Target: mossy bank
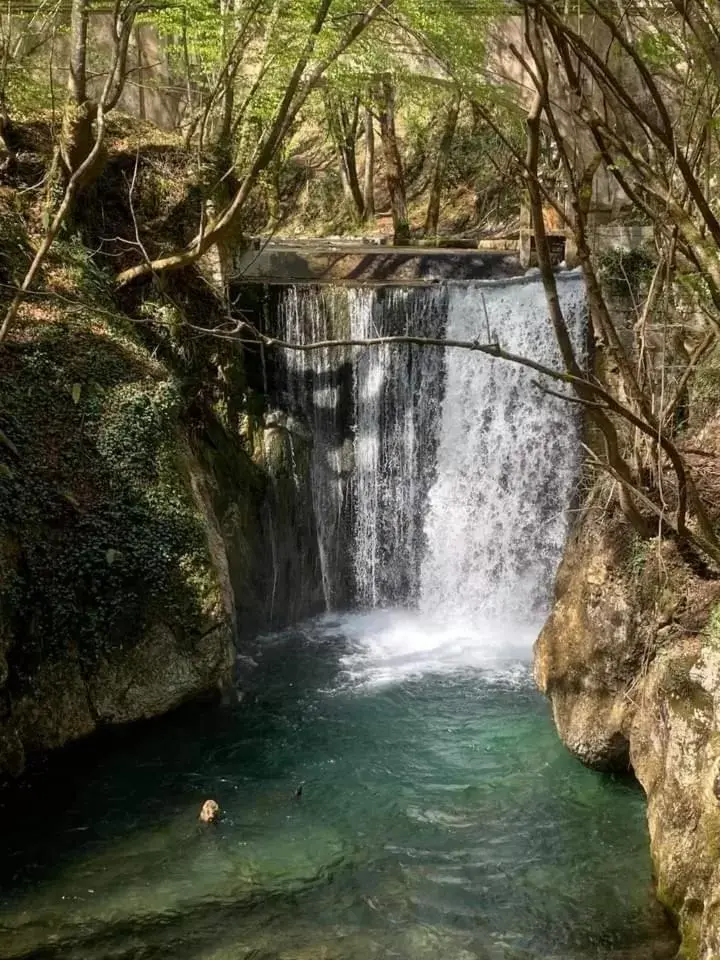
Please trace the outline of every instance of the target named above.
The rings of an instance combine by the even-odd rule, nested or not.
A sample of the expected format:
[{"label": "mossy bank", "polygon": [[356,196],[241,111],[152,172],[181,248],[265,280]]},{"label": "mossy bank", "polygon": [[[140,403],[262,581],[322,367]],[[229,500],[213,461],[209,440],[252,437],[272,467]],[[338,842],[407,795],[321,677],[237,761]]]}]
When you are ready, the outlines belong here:
[{"label": "mossy bank", "polygon": [[[265,397],[248,386],[247,359],[240,349],[207,341],[198,344],[173,325],[167,301],[147,290],[130,320],[114,297],[109,277],[78,236],[68,236],[54,248],[40,294],[28,302],[16,334],[3,345],[0,366],[0,779],[20,775],[29,756],[86,735],[100,727],[158,715],[191,698],[230,689],[236,653],[247,636],[319,609],[321,595],[308,476],[307,433],[284,414],[268,411]],[[5,211],[13,246],[3,245],[4,282],[12,281],[26,258],[25,220],[5,197]],[[213,309],[211,293],[193,292],[182,308],[204,314]]]}]

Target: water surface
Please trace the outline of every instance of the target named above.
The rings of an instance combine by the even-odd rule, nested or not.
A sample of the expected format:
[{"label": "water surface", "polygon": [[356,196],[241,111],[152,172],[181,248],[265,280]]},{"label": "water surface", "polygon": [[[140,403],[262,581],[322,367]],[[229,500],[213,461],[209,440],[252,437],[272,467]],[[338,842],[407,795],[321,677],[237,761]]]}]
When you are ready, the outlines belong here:
[{"label": "water surface", "polygon": [[[2,840],[0,957],[107,958],[346,960],[373,958],[465,960],[671,957],[673,944],[652,896],[643,796],[632,782],[600,776],[582,768],[563,750],[519,653],[527,645],[521,630],[492,624],[470,629],[394,611],[324,618],[263,640],[239,672],[243,701],[230,708],[191,710],[116,739],[111,749],[84,748],[30,788],[26,814],[5,822]],[[217,826],[201,826],[195,818],[207,797],[217,798],[225,814]]]}]

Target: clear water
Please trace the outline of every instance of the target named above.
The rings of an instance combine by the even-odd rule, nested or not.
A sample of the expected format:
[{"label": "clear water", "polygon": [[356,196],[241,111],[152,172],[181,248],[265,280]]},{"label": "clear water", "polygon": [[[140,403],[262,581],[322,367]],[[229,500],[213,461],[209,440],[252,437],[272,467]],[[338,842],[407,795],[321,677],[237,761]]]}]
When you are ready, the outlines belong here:
[{"label": "clear water", "polygon": [[[659,957],[672,955],[672,940],[652,899],[643,796],[632,783],[603,777],[581,768],[560,746],[543,700],[533,690],[526,663],[527,636],[508,624],[461,625],[400,611],[376,612],[326,617],[263,640],[241,679],[245,699],[233,708],[194,710],[117,737],[111,748],[88,746],[33,784],[20,811],[4,817],[0,922],[0,957],[121,958],[300,960],[563,958]],[[200,826],[197,811],[208,796],[218,799],[225,814],[218,825]]]},{"label": "clear water", "polygon": [[[337,370],[322,355],[288,360],[287,384],[315,434],[312,470],[326,597],[331,607],[351,580],[364,613],[327,616],[259,641],[240,669],[241,702],[224,710],[193,711],[76,751],[73,766],[67,754],[0,818],[0,960],[23,957],[92,960],[556,960],[670,957],[675,945],[651,891],[644,802],[637,786],[584,771],[562,748],[529,674],[530,650],[546,609],[567,526],[567,509],[577,477],[577,410],[541,392],[526,372],[462,351],[423,356],[392,348],[346,356]],[[283,314],[289,337],[320,336],[337,329],[345,303],[352,332],[400,332],[424,322],[462,338],[499,336],[505,345],[551,364],[556,356],[541,286],[535,282],[477,286],[424,293],[289,294]],[[584,329],[584,296],[577,277],[563,280],[563,304],[579,341]],[[210,796],[225,812],[218,825],[200,825],[196,814]],[[414,602],[420,612],[381,608],[387,602]]]}]

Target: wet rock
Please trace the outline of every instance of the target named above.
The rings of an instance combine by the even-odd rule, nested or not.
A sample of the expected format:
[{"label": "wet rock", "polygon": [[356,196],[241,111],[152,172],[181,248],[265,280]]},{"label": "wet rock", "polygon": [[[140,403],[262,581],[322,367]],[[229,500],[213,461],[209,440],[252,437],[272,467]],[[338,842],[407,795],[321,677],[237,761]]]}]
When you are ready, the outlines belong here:
[{"label": "wet rock", "polygon": [[88,683],[88,692],[98,721],[106,723],[119,723],[156,716],[168,711],[204,690],[208,690],[232,669],[233,653],[227,628],[219,627],[205,635],[195,644],[184,647],[165,624],[157,623],[151,628],[136,645],[127,651],[120,651],[114,656],[102,661],[92,673]]}]

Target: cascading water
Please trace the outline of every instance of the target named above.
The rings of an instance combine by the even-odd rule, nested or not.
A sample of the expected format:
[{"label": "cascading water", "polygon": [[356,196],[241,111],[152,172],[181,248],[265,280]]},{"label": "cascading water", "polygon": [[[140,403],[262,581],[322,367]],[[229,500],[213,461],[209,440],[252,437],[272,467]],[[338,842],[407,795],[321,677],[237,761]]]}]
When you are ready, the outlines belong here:
[{"label": "cascading water", "polygon": [[[349,478],[352,466],[352,437],[344,410],[348,403],[346,395],[352,388],[352,374],[346,351],[323,349],[306,353],[287,351],[285,373],[289,402],[303,412],[312,430],[312,495],[317,527],[324,597],[328,608],[335,607],[345,599],[343,546],[346,539],[343,527]],[[344,291],[331,289],[318,292],[292,287],[279,304],[279,322],[284,340],[295,343],[318,342],[334,338],[336,329],[347,306]]]},{"label": "cascading water", "polygon": [[[405,344],[373,347],[357,352],[354,370],[355,396],[355,467],[353,479],[354,518],[351,547],[355,577],[355,601],[363,608],[416,601],[423,546],[423,506],[433,475],[443,377],[443,358],[441,350]],[[404,289],[390,288],[378,292],[371,290],[350,291],[351,336],[357,340],[386,335],[411,335],[433,338],[442,338],[448,297],[445,290]]]},{"label": "cascading water", "polygon": [[[579,418],[573,405],[542,392],[543,384],[532,370],[501,360],[494,360],[460,349],[449,349],[446,358],[446,380],[437,457],[436,480],[430,493],[426,519],[427,551],[423,564],[421,601],[424,611],[440,610],[469,619],[512,617],[513,622],[534,622],[546,612],[552,582],[565,540],[568,511],[578,470]],[[562,369],[541,283],[516,283],[452,288],[446,338],[455,340],[496,339],[506,350],[557,369]],[[584,298],[581,281],[576,276],[560,282],[561,304],[579,358],[583,358]]]},{"label": "cascading water", "polygon": [[[426,614],[464,619],[498,619],[511,612],[515,623],[534,623],[544,613],[563,542],[577,466],[578,416],[573,406],[543,392],[535,372],[467,350],[396,344],[294,355],[288,369],[290,391],[303,405],[315,431],[314,484],[327,596],[338,597],[343,592],[332,582],[338,571],[352,570],[353,585],[344,603],[365,608],[416,605]],[[354,289],[327,294],[308,289],[287,293],[282,309],[283,336],[304,342],[333,335],[359,339],[400,334],[470,341],[496,339],[508,350],[558,368],[560,360],[539,280],[454,284],[428,288]],[[580,277],[566,274],[559,282],[562,305],[579,354],[583,355],[584,299]],[[353,403],[340,412],[337,396],[352,363]],[[346,440],[354,435],[350,458]]]}]

